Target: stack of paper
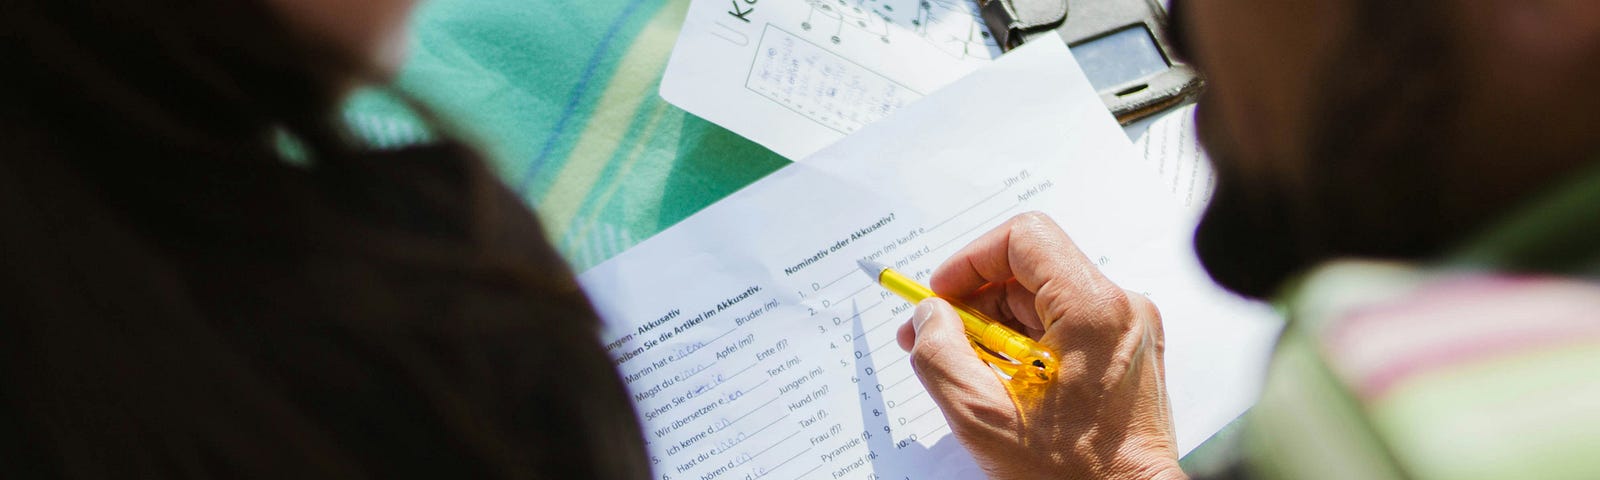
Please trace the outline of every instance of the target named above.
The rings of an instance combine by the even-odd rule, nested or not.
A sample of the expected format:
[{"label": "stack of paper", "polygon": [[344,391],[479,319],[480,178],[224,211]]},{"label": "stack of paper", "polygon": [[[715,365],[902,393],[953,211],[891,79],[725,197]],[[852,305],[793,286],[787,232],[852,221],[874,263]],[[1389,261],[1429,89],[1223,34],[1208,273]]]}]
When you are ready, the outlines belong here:
[{"label": "stack of paper", "polygon": [[1064,45],[1055,41],[1031,43],[891,116],[737,193],[580,277],[607,323],[606,342],[637,403],[658,477],[665,479],[981,478],[895,343],[895,329],[908,318],[911,307],[872,284],[856,267],[856,259],[873,258],[924,281],[935,266],[970,240],[1018,213],[1036,209],[1053,216],[1114,282],[1150,296],[1163,310],[1168,342],[1167,372],[1180,446],[1186,453],[1246,409],[1252,403],[1278,323],[1268,308],[1233,297],[1209,282],[1189,248],[1189,218],[1138,161],[1132,146],[1102,105]]}]

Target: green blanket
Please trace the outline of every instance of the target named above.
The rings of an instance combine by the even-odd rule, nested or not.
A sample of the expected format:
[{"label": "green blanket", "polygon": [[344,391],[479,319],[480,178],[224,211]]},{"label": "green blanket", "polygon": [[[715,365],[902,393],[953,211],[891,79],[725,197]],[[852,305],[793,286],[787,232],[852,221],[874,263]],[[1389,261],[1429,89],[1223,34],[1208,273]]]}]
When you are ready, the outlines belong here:
[{"label": "green blanket", "polygon": [[[667,104],[656,91],[686,11],[689,0],[595,0],[580,2],[497,0],[435,0],[423,6],[416,21],[413,54],[398,82],[401,90],[425,102],[489,154],[502,177],[536,208],[559,250],[580,271],[605,260],[787,164],[787,160],[743,138]],[[380,147],[413,142],[424,138],[409,116],[392,102],[368,96],[353,102],[346,112],[361,134]]]}]

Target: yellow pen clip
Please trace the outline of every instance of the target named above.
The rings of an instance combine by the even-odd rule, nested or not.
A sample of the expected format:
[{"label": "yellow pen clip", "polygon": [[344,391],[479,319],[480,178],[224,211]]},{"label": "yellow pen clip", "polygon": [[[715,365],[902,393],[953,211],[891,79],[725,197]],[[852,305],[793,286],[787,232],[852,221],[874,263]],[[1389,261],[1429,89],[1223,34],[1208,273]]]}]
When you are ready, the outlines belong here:
[{"label": "yellow pen clip", "polygon": [[[1027,384],[1040,384],[1049,382],[1057,367],[1057,361],[1051,353],[1030,338],[1012,330],[977,311],[958,302],[951,301],[952,305],[962,319],[965,330],[979,356],[1015,381]],[[887,290],[914,304],[936,296],[932,290],[885,266],[864,260],[858,262],[863,270]]]}]

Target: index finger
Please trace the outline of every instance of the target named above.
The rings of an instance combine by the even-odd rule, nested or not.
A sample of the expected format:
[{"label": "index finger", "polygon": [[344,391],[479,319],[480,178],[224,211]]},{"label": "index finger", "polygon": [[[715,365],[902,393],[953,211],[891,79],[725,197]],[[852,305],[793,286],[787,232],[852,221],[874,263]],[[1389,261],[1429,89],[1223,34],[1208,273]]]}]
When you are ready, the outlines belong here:
[{"label": "index finger", "polygon": [[930,281],[932,289],[939,294],[960,298],[968,296],[988,284],[1005,282],[1014,279],[1028,291],[1037,292],[1049,281],[1064,281],[1070,284],[1089,284],[1105,280],[1065,232],[1050,217],[1038,212],[1029,212],[1014,217],[998,227],[984,234],[959,251],[935,270]]}]

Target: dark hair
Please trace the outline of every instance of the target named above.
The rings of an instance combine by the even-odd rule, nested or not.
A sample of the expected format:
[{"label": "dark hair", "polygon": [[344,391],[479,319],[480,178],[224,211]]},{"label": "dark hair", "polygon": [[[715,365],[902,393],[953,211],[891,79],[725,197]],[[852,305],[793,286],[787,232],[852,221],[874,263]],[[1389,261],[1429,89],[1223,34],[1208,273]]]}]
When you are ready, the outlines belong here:
[{"label": "dark hair", "polygon": [[[383,154],[357,149],[335,115],[344,83],[363,74],[361,64],[293,34],[261,1],[19,1],[0,3],[0,58],[9,72],[0,97],[0,262],[0,326],[0,464],[10,472],[67,476],[256,476],[265,477],[425,475],[560,478],[642,478],[648,475],[639,425],[621,383],[599,343],[595,313],[527,210],[470,149],[451,141]],[[292,143],[301,162],[285,162],[283,144]]]},{"label": "dark hair", "polygon": [[[1314,75],[1306,147],[1301,158],[1259,159],[1249,166],[1231,157],[1238,147],[1204,127],[1198,130],[1216,169],[1216,190],[1195,233],[1195,251],[1216,282],[1247,297],[1266,299],[1282,294],[1298,276],[1325,262],[1347,257],[1418,262],[1439,261],[1439,256],[1501,212],[1455,205],[1447,195],[1447,179],[1440,173],[1457,169],[1448,149],[1461,135],[1458,125],[1463,66],[1448,23],[1440,19],[1442,8],[1434,2],[1395,2],[1364,0],[1351,3],[1352,17],[1335,50],[1323,60]],[[1203,117],[1217,114],[1200,104],[1201,126],[1221,124]]]}]

